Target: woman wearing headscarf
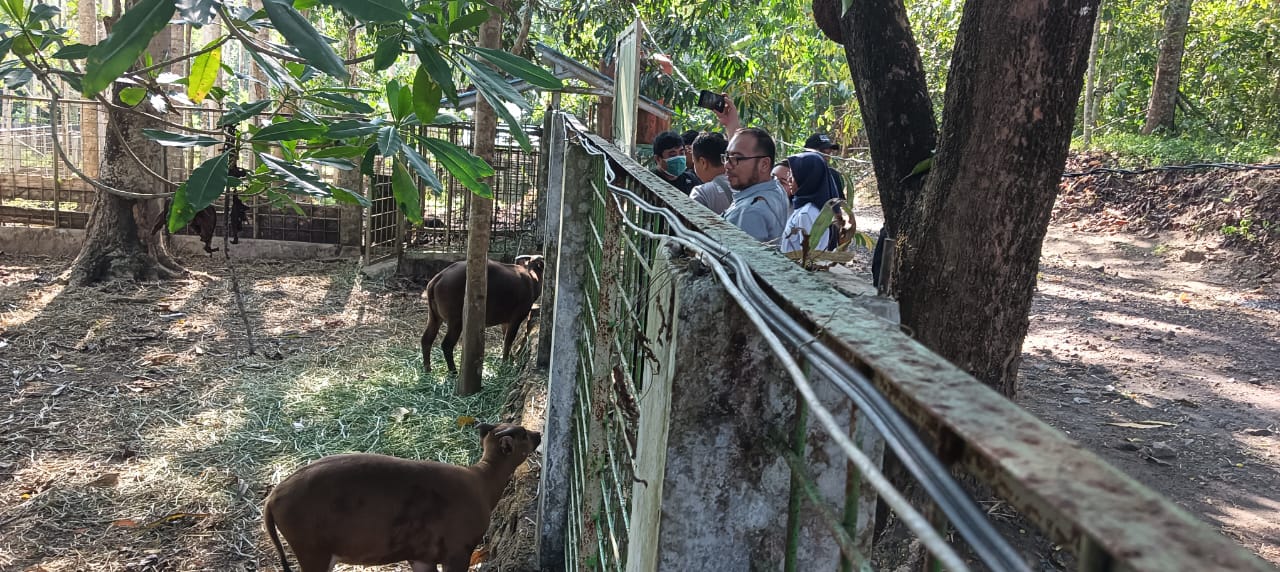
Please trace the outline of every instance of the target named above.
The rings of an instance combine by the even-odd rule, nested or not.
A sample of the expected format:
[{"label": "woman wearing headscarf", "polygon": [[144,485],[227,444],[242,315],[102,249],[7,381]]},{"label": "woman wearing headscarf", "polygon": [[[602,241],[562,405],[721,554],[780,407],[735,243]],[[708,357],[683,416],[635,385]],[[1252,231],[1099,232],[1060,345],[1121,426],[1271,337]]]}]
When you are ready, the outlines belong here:
[{"label": "woman wearing headscarf", "polygon": [[[782,252],[801,251],[806,238],[826,202],[831,199],[839,197],[828,165],[824,156],[814,152],[804,152],[787,158],[796,191],[792,199],[793,211],[784,228],[780,248]],[[817,250],[834,250],[838,243],[838,225],[832,224],[823,236],[818,244]]]}]

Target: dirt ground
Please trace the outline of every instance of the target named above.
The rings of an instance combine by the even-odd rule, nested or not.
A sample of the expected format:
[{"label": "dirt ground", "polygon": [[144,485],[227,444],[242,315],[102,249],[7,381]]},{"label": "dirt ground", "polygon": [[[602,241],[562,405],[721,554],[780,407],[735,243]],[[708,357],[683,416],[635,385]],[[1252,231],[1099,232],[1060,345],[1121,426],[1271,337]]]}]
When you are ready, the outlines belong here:
[{"label": "dirt ground", "polygon": [[1222,532],[1272,562],[1280,565],[1280,288],[1269,269],[1209,243],[1166,234],[1146,238],[1129,234],[1090,234],[1054,226],[1046,242],[1021,372],[1021,404],[1133,477],[1218,527]]}]

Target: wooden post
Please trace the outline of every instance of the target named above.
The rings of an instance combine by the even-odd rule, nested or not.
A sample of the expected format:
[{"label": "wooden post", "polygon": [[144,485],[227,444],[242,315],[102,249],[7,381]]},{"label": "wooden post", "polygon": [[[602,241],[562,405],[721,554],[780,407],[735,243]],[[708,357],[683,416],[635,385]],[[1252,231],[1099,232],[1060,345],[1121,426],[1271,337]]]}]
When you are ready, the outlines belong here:
[{"label": "wooden post", "polygon": [[[459,375],[455,387],[455,394],[462,396],[470,395],[480,391],[484,349],[484,334],[487,300],[487,267],[493,208],[493,200],[473,195],[469,217],[467,260],[467,283],[463,313],[462,354]],[[494,147],[497,131],[496,113],[482,97],[477,97],[475,118],[474,153],[490,165],[494,164]],[[506,1],[498,0],[490,17],[480,28],[479,43],[482,48],[501,49],[501,16],[506,10]]]},{"label": "wooden post", "polygon": [[556,291],[553,317],[543,325],[552,330],[551,349],[549,361],[546,421],[544,427],[544,452],[539,501],[539,569],[543,571],[564,571],[566,531],[573,450],[571,421],[573,413],[579,364],[578,340],[583,330],[580,322],[584,311],[584,283],[588,274],[589,233],[583,230],[590,219],[594,193],[589,184],[592,180],[604,185],[603,159],[590,155],[581,145],[569,144],[564,148],[562,209],[558,229],[570,229],[558,235],[554,266]]},{"label": "wooden post", "polygon": [[541,219],[545,226],[544,250],[545,264],[542,293],[540,303],[540,320],[536,366],[542,368],[550,366],[554,309],[556,301],[558,258],[565,177],[565,118],[558,112],[549,112],[544,138],[547,142],[544,157],[545,171],[544,212]]},{"label": "wooden post", "polygon": [[[81,170],[90,177],[98,177],[101,152],[100,137],[100,115],[97,103],[80,104],[81,142]],[[96,0],[81,0],[78,4],[78,24],[79,42],[88,45],[95,45],[98,41],[98,13]]]}]

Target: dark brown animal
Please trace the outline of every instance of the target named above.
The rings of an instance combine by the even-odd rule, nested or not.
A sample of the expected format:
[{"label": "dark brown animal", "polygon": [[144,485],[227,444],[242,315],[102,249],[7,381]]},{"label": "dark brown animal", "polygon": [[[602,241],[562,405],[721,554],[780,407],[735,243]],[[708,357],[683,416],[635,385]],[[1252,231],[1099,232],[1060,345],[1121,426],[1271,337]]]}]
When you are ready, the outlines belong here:
[{"label": "dark brown animal", "polygon": [[248,219],[248,209],[244,202],[237,196],[233,195],[230,215],[228,219],[231,244],[239,244],[239,238],[244,226]]},{"label": "dark brown animal", "polygon": [[[221,249],[210,246],[215,232],[217,215],[216,209],[211,205],[196,213],[188,225],[197,232],[204,245],[205,252],[211,254]],[[152,235],[166,228],[171,202],[166,200],[165,206],[152,231]]]},{"label": "dark brown animal", "polygon": [[484,452],[480,461],[471,467],[369,454],[348,454],[325,457],[302,468],[275,487],[266,500],[263,514],[266,531],[279,552],[284,572],[291,572],[277,529],[293,550],[302,572],[330,572],[336,563],[380,565],[409,561],[414,572],[436,572],[438,563],[448,572],[465,572],[469,567],[471,555],[489,526],[490,515],[514,471],[540,444],[540,433],[512,424],[478,425]]},{"label": "dark brown animal", "polygon": [[[486,326],[505,324],[503,359],[509,359],[511,347],[519,331],[520,324],[528,317],[534,301],[539,297],[541,290],[541,279],[544,263],[541,256],[521,256],[516,259],[516,264],[503,264],[489,260],[487,268],[487,289]],[[453,264],[432,278],[426,289],[429,315],[427,325],[421,339],[424,370],[430,371],[430,351],[442,322],[450,325],[441,345],[449,371],[456,374],[453,350],[461,333],[461,329],[466,281],[466,261],[460,261]]]}]

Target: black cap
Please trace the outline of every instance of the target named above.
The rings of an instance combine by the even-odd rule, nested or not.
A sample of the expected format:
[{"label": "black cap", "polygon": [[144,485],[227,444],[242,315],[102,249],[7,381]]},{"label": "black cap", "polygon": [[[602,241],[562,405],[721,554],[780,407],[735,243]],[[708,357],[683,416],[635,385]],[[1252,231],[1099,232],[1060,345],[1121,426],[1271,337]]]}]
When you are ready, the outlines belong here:
[{"label": "black cap", "polygon": [[840,145],[834,142],[825,134],[814,134],[807,138],[804,145],[805,148],[812,149],[819,151],[830,149],[840,150]]}]

